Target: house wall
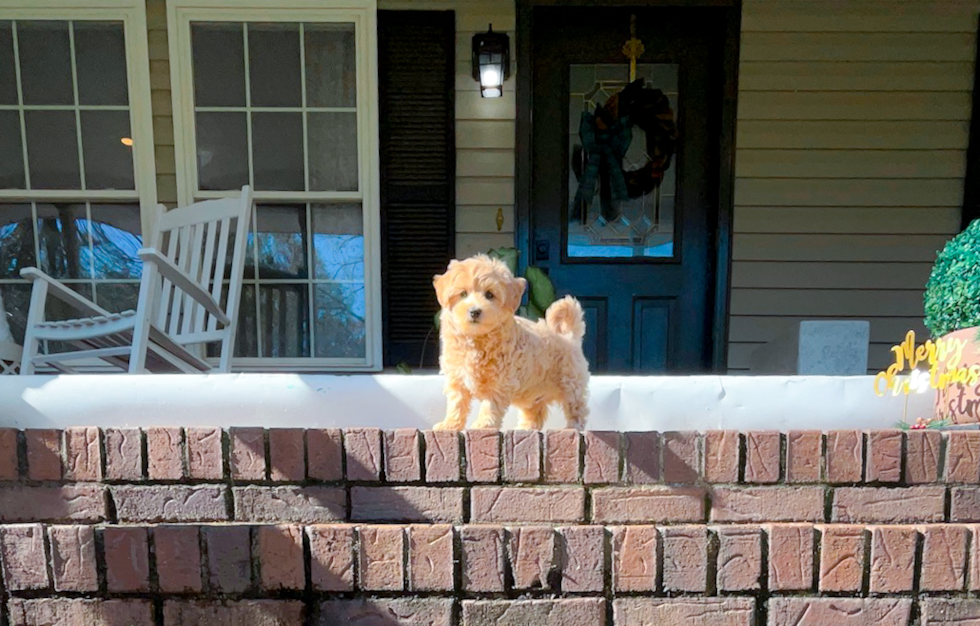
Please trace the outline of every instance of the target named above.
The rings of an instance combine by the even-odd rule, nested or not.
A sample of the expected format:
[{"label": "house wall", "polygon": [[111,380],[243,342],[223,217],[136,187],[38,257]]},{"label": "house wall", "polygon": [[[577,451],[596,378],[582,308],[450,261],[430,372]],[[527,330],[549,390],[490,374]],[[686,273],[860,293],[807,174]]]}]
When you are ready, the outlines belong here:
[{"label": "house wall", "polygon": [[177,203],[176,167],[175,163],[174,130],[172,115],[171,84],[167,30],[166,0],[146,0],[153,125],[157,179],[158,201],[172,207]]}]

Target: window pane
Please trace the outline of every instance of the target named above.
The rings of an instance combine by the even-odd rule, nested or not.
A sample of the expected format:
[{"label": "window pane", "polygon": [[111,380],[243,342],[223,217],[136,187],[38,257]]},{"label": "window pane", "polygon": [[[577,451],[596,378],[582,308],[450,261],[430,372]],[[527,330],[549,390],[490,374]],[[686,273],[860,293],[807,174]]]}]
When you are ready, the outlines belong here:
[{"label": "window pane", "polygon": [[363,358],[365,354],[365,296],[364,285],[359,283],[330,283],[315,285],[316,293],[315,309],[316,321],[315,336],[316,346],[315,357],[350,358]]},{"label": "window pane", "polygon": [[356,113],[308,113],[308,139],[310,182],[311,191],[356,191],[358,187],[357,140]]},{"label": "window pane", "polygon": [[71,111],[25,111],[25,118],[31,185],[32,189],[80,189],[80,176],[78,160],[78,149],[75,113]]},{"label": "window pane", "polygon": [[333,204],[311,206],[313,225],[313,241],[315,260],[315,276],[317,280],[364,282],[364,252],[363,219],[360,205],[352,204]]},{"label": "window pane", "polygon": [[203,190],[221,190],[236,189],[248,183],[246,120],[245,113],[197,113],[197,147],[199,182],[199,188]]},{"label": "window pane", "polygon": [[298,24],[248,24],[251,105],[259,107],[268,106],[301,106],[301,71],[299,29]]},{"label": "window pane", "polygon": [[257,207],[256,213],[259,244],[258,255],[259,278],[285,279],[308,278],[309,273],[307,267],[306,211],[304,205],[290,206],[274,206],[262,205]]},{"label": "window pane", "polygon": [[356,76],[354,27],[350,24],[305,24],[305,33],[306,94],[308,107],[356,107]]},{"label": "window pane", "polygon": [[137,279],[141,276],[142,262],[136,253],[142,246],[140,215],[139,205],[106,205],[94,204],[91,206],[94,277],[101,279]]},{"label": "window pane", "polygon": [[12,25],[10,21],[0,21],[0,104],[17,104],[17,93],[15,67],[15,58],[13,52]]},{"label": "window pane", "polygon": [[97,283],[95,289],[95,295],[96,303],[110,312],[122,312],[128,310],[136,310],[140,286],[139,283]]},{"label": "window pane", "polygon": [[34,105],[74,104],[72,81],[70,43],[67,21],[18,21],[17,26],[17,33],[24,103]]},{"label": "window pane", "polygon": [[26,204],[0,204],[0,279],[13,279],[20,278],[19,269],[36,265],[34,239],[32,225],[31,206]]},{"label": "window pane", "polygon": [[283,190],[304,191],[303,142],[302,113],[252,113],[252,140],[254,179],[256,190]]},{"label": "window pane", "polygon": [[78,21],[73,23],[79,98],[80,104],[91,105],[124,105],[128,103],[125,42],[123,25],[119,23],[106,23]]},{"label": "window pane", "polygon": [[0,165],[0,188],[13,188],[22,189],[26,187],[25,182],[23,162],[23,147],[21,139],[20,117],[17,111],[4,110],[0,112]]},{"label": "window pane", "polygon": [[41,269],[55,278],[91,278],[91,255],[89,247],[89,225],[84,204],[70,204],[66,203],[46,204],[37,203],[37,223]]},{"label": "window pane", "polygon": [[260,305],[259,314],[263,327],[260,334],[262,338],[262,356],[268,358],[309,357],[309,286],[306,282],[298,284],[261,284],[259,288],[260,296]]},{"label": "window pane", "polygon": [[245,106],[244,53],[242,28],[241,24],[214,24],[194,23],[191,27],[195,100],[196,106]]},{"label": "window pane", "polygon": [[[235,357],[258,357],[258,336],[256,324],[255,286],[246,284],[243,288],[241,297],[234,353]],[[220,353],[216,350],[211,350],[208,355],[217,357]]]},{"label": "window pane", "polygon": [[14,340],[18,345],[23,345],[24,335],[29,305],[31,288],[29,284],[19,283],[21,284],[0,284],[0,298],[2,302],[6,324],[8,325]]},{"label": "window pane", "polygon": [[81,111],[81,122],[86,183],[88,189],[135,189],[132,147],[123,144],[122,139],[131,139],[129,111]]}]

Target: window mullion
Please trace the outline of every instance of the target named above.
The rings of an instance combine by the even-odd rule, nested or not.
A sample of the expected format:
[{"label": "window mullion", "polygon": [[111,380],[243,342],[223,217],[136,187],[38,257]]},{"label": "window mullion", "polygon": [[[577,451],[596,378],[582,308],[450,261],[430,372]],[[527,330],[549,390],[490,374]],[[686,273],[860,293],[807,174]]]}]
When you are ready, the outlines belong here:
[{"label": "window mullion", "polygon": [[16,78],[16,83],[23,158],[23,163],[25,175],[25,185],[26,189],[31,189],[28,146],[27,145],[26,124],[24,108],[19,49],[17,21],[11,21],[12,41],[14,56],[14,66]]},{"label": "window mullion", "polygon": [[69,21],[69,40],[74,109],[76,124],[76,136],[79,165],[80,185],[80,190],[86,190],[86,180],[84,158],[84,154],[82,142],[82,133],[79,103],[77,69],[74,32],[74,21]]}]

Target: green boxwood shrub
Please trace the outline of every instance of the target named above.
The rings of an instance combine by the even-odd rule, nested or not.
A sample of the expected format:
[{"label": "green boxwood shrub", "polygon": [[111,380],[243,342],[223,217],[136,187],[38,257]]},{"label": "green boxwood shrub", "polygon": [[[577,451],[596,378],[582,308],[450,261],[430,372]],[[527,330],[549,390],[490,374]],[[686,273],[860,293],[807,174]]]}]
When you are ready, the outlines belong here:
[{"label": "green boxwood shrub", "polygon": [[938,255],[927,284],[924,296],[925,324],[935,339],[951,332],[980,325],[980,219],[974,221],[961,233],[949,241]]}]

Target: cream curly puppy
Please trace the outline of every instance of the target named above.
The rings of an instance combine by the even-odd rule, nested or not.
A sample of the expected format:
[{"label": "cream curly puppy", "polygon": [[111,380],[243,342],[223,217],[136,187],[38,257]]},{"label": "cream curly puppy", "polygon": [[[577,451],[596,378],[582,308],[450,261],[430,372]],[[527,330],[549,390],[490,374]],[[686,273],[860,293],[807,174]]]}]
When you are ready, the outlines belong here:
[{"label": "cream curly puppy", "polygon": [[550,403],[562,405],[569,427],[582,429],[586,420],[589,371],[581,346],[585,328],[582,309],[578,301],[569,296],[554,302],[548,309],[544,320],[533,322],[515,315],[526,287],[525,278],[515,278],[504,263],[482,254],[463,261],[451,261],[446,273],[434,277],[434,285],[440,305],[441,372],[446,378],[445,389],[448,405],[446,418],[435,429],[463,430],[474,398],[482,403],[474,428],[499,428],[510,404],[520,409],[519,430],[542,429]]}]

